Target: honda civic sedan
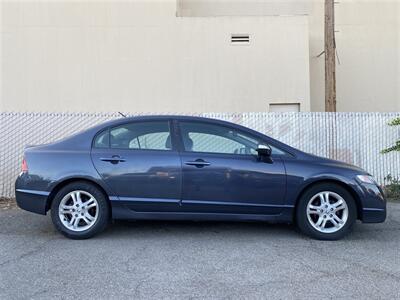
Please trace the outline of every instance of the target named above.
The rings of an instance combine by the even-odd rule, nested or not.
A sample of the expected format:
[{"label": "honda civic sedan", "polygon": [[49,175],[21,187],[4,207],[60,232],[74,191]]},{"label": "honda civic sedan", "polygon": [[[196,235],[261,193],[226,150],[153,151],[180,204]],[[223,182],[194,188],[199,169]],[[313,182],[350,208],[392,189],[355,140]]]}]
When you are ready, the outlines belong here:
[{"label": "honda civic sedan", "polygon": [[60,141],[49,144],[25,148],[21,172],[16,181],[15,187],[16,199],[20,208],[43,215],[49,211],[55,228],[69,238],[78,239],[90,238],[105,229],[111,219],[153,220],[242,221],[259,221],[295,223],[303,233],[316,239],[331,240],[339,239],[349,233],[357,219],[365,223],[382,223],[386,217],[386,203],[382,190],[370,174],[360,168],[341,162],[305,153],[258,132],[238,125],[218,120],[184,116],[146,116],[118,119],[89,129]]}]

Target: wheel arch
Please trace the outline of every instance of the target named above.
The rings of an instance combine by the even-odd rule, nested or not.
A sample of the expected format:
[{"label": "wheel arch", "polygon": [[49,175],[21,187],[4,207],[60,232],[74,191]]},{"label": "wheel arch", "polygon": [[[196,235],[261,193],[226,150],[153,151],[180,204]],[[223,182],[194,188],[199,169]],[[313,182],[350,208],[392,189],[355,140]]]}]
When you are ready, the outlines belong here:
[{"label": "wheel arch", "polygon": [[100,184],[94,180],[82,177],[83,178],[77,177],[73,177],[71,178],[67,178],[57,183],[52,189],[47,199],[46,206],[46,212],[51,208],[52,200],[53,202],[54,198],[59,191],[64,187],[69,184],[75,182],[85,182],[93,185],[97,187],[104,195],[109,206],[110,211],[110,215],[112,215],[112,208],[109,197],[104,187]]},{"label": "wheel arch", "polygon": [[362,214],[362,209],[361,200],[358,194],[357,193],[351,186],[344,182],[337,179],[320,179],[322,180],[318,180],[311,182],[310,182],[303,187],[297,196],[295,202],[295,204],[293,212],[293,219],[295,222],[297,207],[300,199],[304,194],[305,192],[311,188],[316,185],[327,183],[334,184],[340,186],[350,193],[353,198],[355,201],[356,206],[357,210],[357,219],[359,219]]}]

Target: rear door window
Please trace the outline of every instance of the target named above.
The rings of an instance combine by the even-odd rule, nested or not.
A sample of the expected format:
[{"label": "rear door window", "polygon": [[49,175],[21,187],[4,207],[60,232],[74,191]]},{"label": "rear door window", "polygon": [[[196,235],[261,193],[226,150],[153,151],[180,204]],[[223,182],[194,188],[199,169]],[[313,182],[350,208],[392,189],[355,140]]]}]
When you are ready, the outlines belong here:
[{"label": "rear door window", "polygon": [[155,121],[153,122],[139,122],[124,124],[110,129],[110,147],[115,149],[158,150],[172,150],[171,136],[170,132],[169,121]]}]

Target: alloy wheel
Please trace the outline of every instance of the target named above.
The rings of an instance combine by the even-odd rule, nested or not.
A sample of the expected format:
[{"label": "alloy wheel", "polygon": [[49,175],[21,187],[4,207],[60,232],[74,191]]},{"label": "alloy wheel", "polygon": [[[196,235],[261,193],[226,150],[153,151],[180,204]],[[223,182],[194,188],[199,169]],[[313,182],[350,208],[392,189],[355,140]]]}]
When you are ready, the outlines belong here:
[{"label": "alloy wheel", "polygon": [[78,232],[86,230],[92,227],[95,223],[98,217],[99,211],[99,205],[95,197],[89,193],[85,191],[81,190],[76,190],[70,192],[63,197],[59,205],[59,217],[63,225],[67,228],[72,231]]},{"label": "alloy wheel", "polygon": [[346,223],[348,219],[349,214],[349,210],[346,201],[339,195],[331,191],[322,191],[313,196],[309,201],[307,205],[307,218],[312,227],[318,231],[324,233],[334,233],[340,230]]}]

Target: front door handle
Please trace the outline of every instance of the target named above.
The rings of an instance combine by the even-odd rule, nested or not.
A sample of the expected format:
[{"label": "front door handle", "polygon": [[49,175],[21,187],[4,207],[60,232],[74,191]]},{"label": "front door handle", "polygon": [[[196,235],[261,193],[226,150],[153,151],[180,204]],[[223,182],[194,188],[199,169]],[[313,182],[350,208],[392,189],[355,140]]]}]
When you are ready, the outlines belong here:
[{"label": "front door handle", "polygon": [[109,162],[113,164],[118,164],[120,162],[125,162],[126,160],[118,155],[114,155],[111,157],[104,157],[99,159],[102,161]]},{"label": "front door handle", "polygon": [[186,161],[185,164],[188,165],[196,166],[196,167],[200,168],[205,166],[209,166],[210,164],[210,163],[201,159],[198,159],[194,161]]}]

